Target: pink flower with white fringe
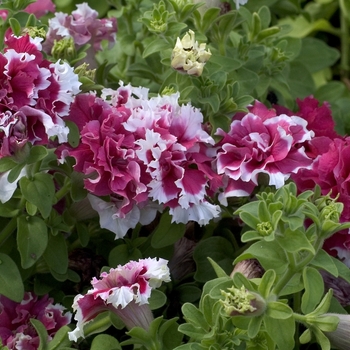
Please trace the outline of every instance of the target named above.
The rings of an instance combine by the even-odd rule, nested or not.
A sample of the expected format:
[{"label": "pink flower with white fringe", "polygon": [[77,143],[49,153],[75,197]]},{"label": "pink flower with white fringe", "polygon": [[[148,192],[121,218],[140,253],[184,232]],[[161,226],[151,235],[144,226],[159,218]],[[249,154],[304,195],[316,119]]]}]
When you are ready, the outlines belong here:
[{"label": "pink flower with white fringe", "polygon": [[132,113],[124,125],[126,129],[138,133],[139,137],[134,143],[139,147],[136,151],[137,157],[145,164],[152,179],[148,184],[150,189],[149,196],[154,200],[170,208],[170,212],[173,217],[173,221],[185,223],[191,220],[195,221],[202,225],[206,224],[215,217],[219,216],[220,208],[207,200],[211,186],[218,177],[211,168],[211,163],[214,159],[210,151],[214,142],[210,135],[202,128],[203,116],[200,111],[189,104],[180,106],[178,102],[179,94],[154,97],[148,99],[147,90],[132,90],[132,92],[139,99],[131,96],[125,106],[133,106]]},{"label": "pink flower with white fringe", "polygon": [[67,63],[54,63],[44,59],[41,53],[41,38],[32,39],[28,35],[16,37],[8,33],[5,39],[6,48],[4,54],[0,54],[0,67],[2,67],[0,77],[0,142],[1,146],[0,153],[1,157],[14,154],[28,142],[35,144],[48,144],[50,137],[57,137],[59,142],[65,142],[69,131],[61,117],[67,114],[74,95],[78,93],[80,84],[78,77]]},{"label": "pink flower with white fringe", "polygon": [[307,129],[307,122],[298,116],[276,115],[275,110],[269,110],[257,100],[248,113],[239,120],[233,120],[228,134],[220,128],[216,133],[224,138],[218,143],[217,164],[217,173],[225,175],[226,186],[219,198],[222,203],[226,203],[227,197],[236,196],[248,196],[258,184],[258,175],[263,174],[269,175],[269,184],[278,188],[282,186],[292,173],[296,173],[299,169],[311,167],[313,160],[306,155],[303,145],[304,142],[312,139],[315,134]]},{"label": "pink flower with white fringe", "polygon": [[157,288],[164,282],[170,282],[170,275],[166,260],[153,258],[148,258],[137,261],[132,261],[122,266],[112,269],[107,273],[105,272],[100,275],[100,279],[94,278],[91,283],[93,288],[88,291],[86,295],[77,295],[74,300],[73,308],[76,312],[75,319],[77,323],[76,329],[69,333],[69,339],[75,341],[80,337],[84,337],[84,325],[91,321],[100,313],[106,310],[116,313],[124,322],[127,328],[130,329],[135,326],[139,326],[148,329],[149,324],[154,319],[152,313],[147,305],[152,289]]},{"label": "pink flower with white fringe", "polygon": [[[133,228],[136,217],[141,217],[138,212],[146,210],[147,214],[142,216],[145,224],[155,216],[155,207],[150,201],[157,203],[159,208],[169,207],[174,221],[186,223],[192,220],[204,225],[220,213],[219,206],[212,204],[207,199],[215,191],[221,178],[213,170],[211,166],[215,153],[212,148],[214,141],[202,127],[203,115],[190,105],[180,106],[178,102],[179,94],[149,98],[148,89],[125,86],[121,82],[121,87],[116,90],[104,89],[100,99],[93,94],[82,94],[77,96],[73,104],[68,119],[76,123],[80,131],[81,142],[77,148],[60,150],[63,156],[68,154],[76,159],[75,170],[86,174],[85,185],[89,192],[97,196],[110,196],[109,202],[99,200],[95,197],[90,197],[94,206],[103,218],[103,227],[111,229],[120,237],[126,233],[126,227]],[[111,215],[110,220],[106,220],[106,213],[100,208],[106,208],[110,214],[115,209],[115,213]],[[130,225],[121,225],[120,219],[130,217]]]}]

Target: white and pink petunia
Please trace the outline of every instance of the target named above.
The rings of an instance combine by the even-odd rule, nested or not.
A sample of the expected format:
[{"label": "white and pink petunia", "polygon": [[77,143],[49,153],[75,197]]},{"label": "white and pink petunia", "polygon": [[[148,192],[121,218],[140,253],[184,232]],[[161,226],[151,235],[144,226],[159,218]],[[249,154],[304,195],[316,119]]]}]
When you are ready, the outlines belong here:
[{"label": "white and pink petunia", "polygon": [[114,312],[123,320],[127,328],[130,329],[135,326],[139,326],[147,329],[153,317],[148,305],[148,300],[151,295],[152,289],[160,287],[163,282],[170,282],[170,273],[167,265],[167,261],[163,259],[149,258],[136,261],[132,261],[122,266],[112,269],[107,273],[105,272],[101,274],[99,279],[94,277],[91,283],[93,288],[88,291],[86,295],[77,295],[74,300],[73,308],[76,313],[75,318],[77,322],[76,329],[69,333],[69,339],[75,341],[80,337],[84,337],[84,325],[91,321],[100,313],[107,310]]},{"label": "white and pink petunia", "polygon": [[[203,116],[200,111],[189,104],[179,105],[179,94],[152,97],[148,97],[148,89],[124,86],[122,82],[118,90],[104,89],[100,98],[91,94],[80,94],[74,99],[68,119],[76,123],[80,131],[81,141],[78,147],[60,150],[62,155],[70,155],[76,159],[75,170],[86,174],[85,187],[93,196],[89,199],[100,214],[101,224],[116,233],[118,238],[126,234],[127,228],[135,228],[138,216],[147,225],[155,216],[157,206],[160,211],[168,207],[175,223],[195,221],[203,225],[220,214],[219,206],[209,202],[208,198],[217,189],[221,176],[216,174],[212,168],[212,163],[215,158],[213,148],[214,140],[203,128]],[[106,202],[94,196],[109,196]],[[127,225],[121,222],[127,218],[131,219]],[[145,211],[148,215],[140,215]]]},{"label": "white and pink petunia", "polygon": [[278,188],[284,185],[285,181],[294,173],[303,168],[310,168],[313,162],[306,154],[303,144],[314,136],[314,132],[307,129],[307,121],[297,116],[277,115],[273,110],[269,110],[259,102],[255,102],[254,106],[250,108],[250,112],[245,115],[240,119],[234,120],[231,124],[228,134],[219,128],[216,134],[223,137],[218,144],[217,163],[217,172],[224,175],[226,184],[225,191],[220,196],[221,203],[225,204],[227,197],[244,195],[249,195],[258,184],[260,174],[267,174],[269,178],[269,184]]}]

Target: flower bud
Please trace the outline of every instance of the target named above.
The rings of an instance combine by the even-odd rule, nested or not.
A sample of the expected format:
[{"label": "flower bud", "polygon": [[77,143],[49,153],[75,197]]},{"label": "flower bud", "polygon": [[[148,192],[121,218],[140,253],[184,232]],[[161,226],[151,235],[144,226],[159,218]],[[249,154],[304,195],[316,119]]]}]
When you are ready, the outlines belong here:
[{"label": "flower bud", "polygon": [[246,260],[240,261],[236,264],[230,276],[232,278],[234,274],[238,272],[242,273],[247,279],[257,278],[261,278],[264,273],[264,270],[257,259],[247,259]]},{"label": "flower bud", "polygon": [[84,62],[82,64],[75,68],[74,73],[78,74],[79,77],[85,77],[93,81],[95,80],[96,70],[97,69],[89,69],[89,64]]},{"label": "flower bud", "polygon": [[46,32],[43,28],[35,27],[27,27],[23,29],[23,34],[27,34],[32,38],[36,38],[36,37],[44,39],[46,38]]},{"label": "flower bud", "polygon": [[65,59],[69,61],[73,60],[76,56],[76,52],[75,45],[74,41],[72,37],[68,37],[70,38],[65,38],[61,40],[55,40],[51,51],[51,55],[56,59]]},{"label": "flower bud", "polygon": [[220,301],[223,306],[225,313],[229,316],[258,316],[265,312],[266,308],[266,303],[262,296],[257,293],[250,291],[246,290],[244,286],[239,289],[234,287],[228,288],[227,287],[227,291],[221,290],[221,294],[226,298]]},{"label": "flower bud", "polygon": [[324,332],[331,344],[331,347],[340,350],[346,350],[350,349],[350,315],[346,314],[345,314],[328,313],[323,316],[336,316],[339,318],[339,322],[337,327],[335,331],[331,332]]},{"label": "flower bud", "polygon": [[178,38],[175,46],[172,53],[171,66],[175,69],[182,73],[190,75],[200,76],[202,74],[204,66],[211,56],[210,50],[205,50],[206,45],[207,44],[203,43],[199,45],[197,41],[195,41],[195,33],[191,30],[189,30],[182,39]]}]

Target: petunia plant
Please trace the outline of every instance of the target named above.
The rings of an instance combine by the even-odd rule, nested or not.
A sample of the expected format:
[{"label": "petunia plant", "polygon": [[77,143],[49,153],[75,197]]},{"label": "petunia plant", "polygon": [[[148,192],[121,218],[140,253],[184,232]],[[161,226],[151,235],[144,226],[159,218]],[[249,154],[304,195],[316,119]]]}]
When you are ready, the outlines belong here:
[{"label": "petunia plant", "polygon": [[324,350],[349,348],[350,263],[349,138],[349,40],[350,30],[349,7],[346,1],[252,0],[207,1],[187,0],[108,0],[81,2],[77,0],[5,0],[0,2],[0,349],[50,350],[87,349],[97,350],[112,349],[168,350],[195,349]]}]

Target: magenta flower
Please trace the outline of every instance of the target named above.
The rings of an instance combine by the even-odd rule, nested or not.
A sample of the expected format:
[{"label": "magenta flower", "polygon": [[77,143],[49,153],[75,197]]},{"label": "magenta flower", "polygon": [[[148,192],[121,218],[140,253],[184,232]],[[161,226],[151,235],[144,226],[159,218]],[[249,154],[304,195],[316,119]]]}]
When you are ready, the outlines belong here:
[{"label": "magenta flower", "polygon": [[[129,85],[115,90],[104,89],[100,99],[93,94],[82,94],[78,96],[72,106],[69,119],[76,123],[80,131],[81,142],[75,150],[64,146],[60,150],[62,158],[69,155],[76,159],[75,170],[86,174],[85,186],[93,196],[89,196],[92,205],[100,214],[100,223],[102,227],[107,228],[116,233],[117,237],[123,237],[129,228],[133,228],[138,222],[149,224],[155,217],[157,211],[168,207],[174,221],[186,223],[192,220],[204,225],[220,213],[219,207],[209,202],[207,198],[217,189],[221,179],[212,169],[211,164],[214,159],[213,140],[202,128],[203,115],[198,110],[189,105],[183,106],[178,105],[178,94],[148,98],[148,90],[144,88],[134,88]],[[94,196],[109,196],[108,202]]]},{"label": "magenta flower", "polygon": [[25,12],[31,13],[35,15],[38,19],[39,18],[43,16],[49,12],[54,12],[55,10],[55,6],[51,0],[37,0],[37,1],[31,4],[26,7]]},{"label": "magenta flower", "polygon": [[233,120],[228,134],[219,128],[217,134],[224,138],[218,143],[217,164],[217,172],[224,175],[225,189],[218,199],[225,204],[227,197],[238,196],[246,196],[251,194],[253,190],[258,184],[258,178],[260,174],[267,174],[269,178],[269,184],[278,188],[282,186],[292,173],[296,173],[300,168],[309,168],[314,161],[307,156],[303,145],[305,141],[311,140],[314,134],[307,129],[307,122],[298,116],[276,115],[275,110],[269,110],[257,100],[248,113],[239,120]]},{"label": "magenta flower", "polygon": [[93,278],[91,283],[93,288],[88,291],[86,295],[77,295],[74,300],[73,308],[76,312],[75,319],[77,322],[76,329],[69,333],[70,340],[76,341],[80,337],[84,337],[84,325],[91,321],[100,313],[104,311],[109,310],[117,314],[123,321],[128,329],[138,326],[148,329],[149,324],[154,319],[152,313],[147,305],[152,289],[157,288],[164,282],[170,282],[170,277],[169,270],[167,266],[167,261],[163,259],[149,258],[137,261],[132,261],[122,266],[110,270],[109,273],[104,272],[100,275],[100,279]]},{"label": "magenta flower", "polygon": [[69,65],[63,62],[52,63],[44,59],[41,53],[41,46],[39,38],[32,39],[28,36],[17,37],[9,35],[6,39],[6,46],[5,53],[0,55],[0,142],[0,157],[13,155],[28,142],[35,144],[48,144],[50,137],[57,137],[59,142],[67,142],[68,129],[62,118],[68,113],[70,105],[73,99],[73,95],[79,92],[80,83],[77,76]]},{"label": "magenta flower", "polygon": [[64,313],[64,307],[59,304],[53,304],[53,299],[46,295],[40,299],[30,292],[26,292],[22,302],[17,303],[0,294],[0,337],[3,344],[11,350],[19,349],[34,350],[38,349],[39,343],[39,337],[29,320],[32,318],[39,320],[45,327],[48,332],[49,337],[48,341],[52,339],[56,332],[62,327],[69,324],[71,320],[71,313],[68,312]]},{"label": "magenta flower", "polygon": [[115,18],[107,19],[98,19],[98,12],[95,10],[89,7],[87,3],[77,4],[77,10],[73,11],[71,16],[61,12],[55,13],[55,17],[49,20],[49,28],[44,46],[44,49],[48,52],[50,52],[55,40],[60,40],[66,38],[73,38],[74,42],[78,47],[90,42],[93,43],[93,46],[96,51],[101,49],[101,44],[102,40],[106,40],[113,44],[116,38],[115,36],[117,29]]}]

